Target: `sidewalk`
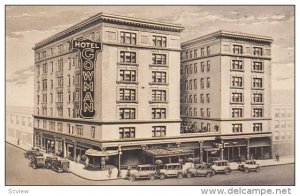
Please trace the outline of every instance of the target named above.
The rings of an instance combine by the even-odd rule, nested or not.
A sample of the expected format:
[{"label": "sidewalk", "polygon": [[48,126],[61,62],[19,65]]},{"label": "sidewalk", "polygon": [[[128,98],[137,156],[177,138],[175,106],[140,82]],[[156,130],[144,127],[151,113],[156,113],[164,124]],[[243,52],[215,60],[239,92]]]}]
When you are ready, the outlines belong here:
[{"label": "sidewalk", "polygon": [[[120,179],[125,178],[127,171],[125,170],[121,170],[121,177],[117,177],[118,171],[118,170],[115,166],[111,166],[112,171],[111,176],[112,177],[109,177],[108,170],[101,171],[97,170],[86,170],[84,165],[82,164],[77,163],[73,161],[70,161],[70,172],[74,174],[75,175],[88,180],[93,180],[97,181],[104,180],[116,180]],[[288,157],[280,157],[280,161],[276,161],[275,159],[262,160],[258,160],[256,161],[261,167],[272,166],[288,164],[296,163],[294,161],[294,157],[286,156]],[[32,146],[22,145],[23,144],[17,145],[17,140],[12,138],[6,138],[6,142],[7,142],[21,149],[26,150],[30,149],[31,147]],[[229,164],[233,171],[238,169],[238,164],[234,162],[229,163]]]}]

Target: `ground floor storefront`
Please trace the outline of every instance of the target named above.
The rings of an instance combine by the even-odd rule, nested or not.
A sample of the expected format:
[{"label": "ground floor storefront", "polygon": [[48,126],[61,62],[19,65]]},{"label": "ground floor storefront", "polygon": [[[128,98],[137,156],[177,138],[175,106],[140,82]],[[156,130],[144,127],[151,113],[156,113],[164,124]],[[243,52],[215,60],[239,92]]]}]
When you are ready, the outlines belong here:
[{"label": "ground floor storefront", "polygon": [[207,137],[207,136],[184,136],[173,138],[159,138],[155,140],[147,140],[115,141],[111,142],[91,140],[50,131],[35,129],[34,134],[34,145],[48,153],[52,153],[65,158],[87,165],[94,169],[100,169],[105,168],[105,165],[115,165],[118,169],[125,168],[132,165],[145,164],[154,164],[158,160],[164,164],[169,163],[183,163],[191,161],[195,163],[207,162],[211,162],[215,160],[227,160],[231,162],[235,162],[248,159],[268,159],[272,158],[272,143],[270,134],[250,135],[241,135],[237,136],[229,135],[219,135]]},{"label": "ground floor storefront", "polygon": [[294,150],[295,145],[294,140],[288,140],[284,141],[274,141],[273,143],[273,147],[272,149],[274,157],[277,153],[280,156],[289,156],[294,155],[295,151]]}]

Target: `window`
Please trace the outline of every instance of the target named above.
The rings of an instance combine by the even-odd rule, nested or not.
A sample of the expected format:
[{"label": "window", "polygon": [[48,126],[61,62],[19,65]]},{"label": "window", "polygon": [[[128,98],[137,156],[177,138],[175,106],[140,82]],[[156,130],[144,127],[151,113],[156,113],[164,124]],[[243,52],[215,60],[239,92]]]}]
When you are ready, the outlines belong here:
[{"label": "window", "polygon": [[190,51],[190,58],[193,58],[193,51]]},{"label": "window", "polygon": [[203,74],[205,67],[204,62],[201,62],[201,71]]},{"label": "window", "polygon": [[164,108],[152,108],[152,119],[166,119],[166,109]]},{"label": "window", "polygon": [[210,61],[207,61],[207,72],[210,72]]},{"label": "window", "polygon": [[201,78],[200,81],[200,85],[202,90],[204,87],[204,78]]},{"label": "window", "polygon": [[204,103],[204,94],[200,94],[200,103]]},{"label": "window", "polygon": [[279,109],[275,109],[275,117],[279,117],[280,111]]},{"label": "window", "polygon": [[194,89],[197,89],[197,79],[194,79]]},{"label": "window", "polygon": [[243,101],[243,94],[241,93],[232,93],[232,102],[235,103],[242,103]]},{"label": "window", "polygon": [[185,74],[189,74],[189,68],[187,64],[185,67]]},{"label": "window", "polygon": [[153,35],[152,42],[153,40],[153,46],[160,47],[167,47],[167,38],[163,36],[159,36]]},{"label": "window", "polygon": [[194,63],[194,73],[197,73],[197,63]]},{"label": "window", "polygon": [[157,137],[166,136],[166,127],[164,126],[153,126],[152,129],[152,137]]},{"label": "window", "polygon": [[197,116],[197,108],[194,108],[194,115],[192,116]]},{"label": "window", "polygon": [[233,53],[236,54],[243,54],[243,46],[241,45],[233,45]]},{"label": "window", "polygon": [[232,129],[233,133],[241,133],[242,131],[242,124],[232,124]]},{"label": "window", "polygon": [[263,71],[263,62],[259,61],[253,61],[252,64],[253,62],[252,67],[253,71]]},{"label": "window", "polygon": [[55,122],[49,122],[49,130],[51,131],[55,131]]},{"label": "window", "polygon": [[57,67],[57,71],[63,71],[63,58],[59,58],[58,61]]},{"label": "window", "polygon": [[41,90],[40,89],[40,82],[38,80],[37,85],[37,91]]},{"label": "window", "polygon": [[194,103],[197,103],[197,94],[195,94],[194,97]]},{"label": "window", "polygon": [[202,108],[201,107],[200,112],[201,117],[204,117],[204,109]]},{"label": "window", "polygon": [[166,72],[154,71],[152,71],[152,82],[155,83],[164,83],[165,85],[166,81]]},{"label": "window", "polygon": [[37,72],[37,75],[40,75],[40,66],[38,64],[36,68]]},{"label": "window", "polygon": [[253,47],[253,55],[258,56],[262,56],[263,55],[263,51],[261,47]]},{"label": "window", "polygon": [[238,118],[243,117],[243,109],[241,108],[232,108],[232,118]]},{"label": "window", "polygon": [[71,117],[71,108],[67,108],[68,112],[68,117]]},{"label": "window", "polygon": [[210,117],[210,110],[211,109],[207,108],[207,117]]},{"label": "window", "polygon": [[241,60],[232,60],[232,70],[243,70],[243,61]]},{"label": "window", "polygon": [[207,46],[207,55],[210,55],[210,46]]},{"label": "window", "polygon": [[47,79],[43,79],[45,80],[42,80],[42,90],[47,90]]},{"label": "window", "polygon": [[125,32],[121,32],[120,35],[121,40],[120,38],[121,43],[131,44],[135,45],[136,43],[136,33]]},{"label": "window", "polygon": [[57,77],[57,87],[63,87],[63,76],[59,76],[61,77]]},{"label": "window", "polygon": [[131,52],[121,51],[120,54],[120,59],[122,63],[136,63],[136,52]]},{"label": "window", "polygon": [[210,103],[210,94],[206,94],[206,99],[207,103]]},{"label": "window", "polygon": [[69,125],[68,123],[68,132],[69,134],[73,134],[73,128],[70,123]]},{"label": "window", "polygon": [[242,77],[232,76],[232,87],[243,87],[243,78]]},{"label": "window", "polygon": [[43,64],[42,69],[42,73],[45,74],[47,74],[48,67],[46,62],[44,63]]},{"label": "window", "polygon": [[37,96],[37,103],[38,105],[39,101],[40,96],[38,94]]},{"label": "window", "polygon": [[281,110],[281,117],[286,117],[286,111],[285,110]]},{"label": "window", "polygon": [[281,121],[276,120],[275,123],[275,128],[279,128],[280,122]]},{"label": "window", "polygon": [[253,108],[253,117],[263,117],[263,108]]},{"label": "window", "polygon": [[198,54],[198,50],[196,48],[194,51],[194,58],[197,58]]},{"label": "window", "polygon": [[125,101],[135,101],[136,99],[136,90],[134,89],[127,89],[121,88],[120,90],[119,88],[120,100]]},{"label": "window", "polygon": [[202,56],[206,55],[204,53],[204,48],[201,48],[201,56]]},{"label": "window", "polygon": [[95,138],[95,127],[93,126],[91,126],[91,138]]},{"label": "window", "polygon": [[253,97],[252,95],[253,99],[253,103],[262,103],[263,101],[263,94],[261,93],[253,93]]},{"label": "window", "polygon": [[152,101],[166,101],[166,90],[152,90]]},{"label": "window", "polygon": [[68,102],[72,101],[71,100],[71,93],[72,92],[68,91]]},{"label": "window", "polygon": [[210,88],[210,78],[208,76],[207,81],[207,88]]},{"label": "window", "polygon": [[251,87],[256,88],[263,88],[263,79],[261,78],[253,78],[253,83],[252,84],[253,86]]},{"label": "window", "polygon": [[166,54],[152,54],[152,64],[157,65],[166,65]]},{"label": "window", "polygon": [[71,78],[69,74],[68,76],[68,86],[72,85],[71,84]]},{"label": "window", "polygon": [[282,121],[281,122],[281,128],[286,128],[286,121],[284,120]]},{"label": "window", "polygon": [[189,71],[191,75],[193,72],[192,64],[190,64],[189,69],[191,71]]},{"label": "window", "polygon": [[119,109],[120,119],[135,119],[136,115],[136,109],[134,108],[121,108]]},{"label": "window", "polygon": [[47,94],[43,94],[42,102],[45,103],[47,103]]},{"label": "window", "polygon": [[59,132],[63,132],[63,124],[61,123],[57,123],[57,131]]},{"label": "window", "polygon": [[53,89],[53,80],[50,80],[50,88]]},{"label": "window", "polygon": [[253,123],[253,132],[262,132],[262,123]]},{"label": "window", "polygon": [[133,82],[137,81],[136,72],[136,70],[120,70],[120,80],[123,81],[128,81]]},{"label": "window", "polygon": [[45,120],[43,120],[43,128],[46,129],[47,125],[47,121]]},{"label": "window", "polygon": [[57,94],[57,102],[63,102],[63,91],[58,91]]},{"label": "window", "polygon": [[61,107],[57,107],[57,114],[59,117],[63,117],[63,108]]},{"label": "window", "polygon": [[83,126],[81,125],[76,125],[76,128],[77,136],[83,136]]},{"label": "window", "polygon": [[119,137],[120,139],[127,138],[135,138],[135,128],[133,127],[121,127],[123,128],[119,128]]}]

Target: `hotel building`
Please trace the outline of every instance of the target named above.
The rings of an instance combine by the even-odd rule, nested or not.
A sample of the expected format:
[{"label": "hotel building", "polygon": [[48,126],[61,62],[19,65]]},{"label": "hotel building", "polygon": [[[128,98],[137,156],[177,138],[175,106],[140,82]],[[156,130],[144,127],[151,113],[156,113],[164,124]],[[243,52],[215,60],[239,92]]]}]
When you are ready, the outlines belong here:
[{"label": "hotel building", "polygon": [[[182,133],[190,134],[215,135],[218,143],[220,144],[219,156],[225,159],[232,161],[242,158],[266,159],[272,157],[271,150],[272,141],[271,126],[271,105],[270,101],[271,81],[271,48],[272,38],[268,37],[234,32],[223,31],[219,31],[214,33],[207,35],[182,43],[181,66],[181,115],[183,122],[181,129]],[[207,152],[207,158],[211,154]]]},{"label": "hotel building", "polygon": [[[63,156],[72,159],[82,156],[88,148],[104,152],[118,151],[119,156],[124,155],[121,162],[126,164],[126,158],[133,159],[140,158],[141,149],[155,144],[177,143],[180,132],[180,42],[180,34],[183,29],[180,25],[171,24],[101,13],[99,13],[61,32],[35,44],[34,49],[35,54],[34,129],[34,144],[49,152],[61,152]],[[94,103],[95,117],[88,119],[81,118],[80,112],[82,83],[82,62],[79,53],[72,48],[72,40],[89,40],[102,44],[102,51],[97,53],[94,72],[94,95],[93,99]],[[130,160],[133,162],[141,160]],[[112,157],[113,161],[117,160]]]}]

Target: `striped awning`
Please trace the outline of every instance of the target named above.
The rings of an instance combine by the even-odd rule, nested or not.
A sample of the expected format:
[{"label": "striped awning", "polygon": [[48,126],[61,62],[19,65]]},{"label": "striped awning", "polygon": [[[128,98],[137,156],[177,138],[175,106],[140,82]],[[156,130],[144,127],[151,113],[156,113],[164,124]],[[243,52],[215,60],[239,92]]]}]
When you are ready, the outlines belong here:
[{"label": "striped awning", "polygon": [[194,151],[193,149],[178,147],[171,147],[173,148],[167,147],[166,148],[160,147],[162,148],[157,148],[143,149],[144,152],[148,155],[154,157],[169,157],[174,156],[189,155],[193,155]]},{"label": "striped awning", "polygon": [[98,150],[90,149],[89,149],[87,150],[86,150],[85,154],[88,156],[93,156],[104,157],[109,156],[118,155],[118,151],[116,150],[99,151]]}]

